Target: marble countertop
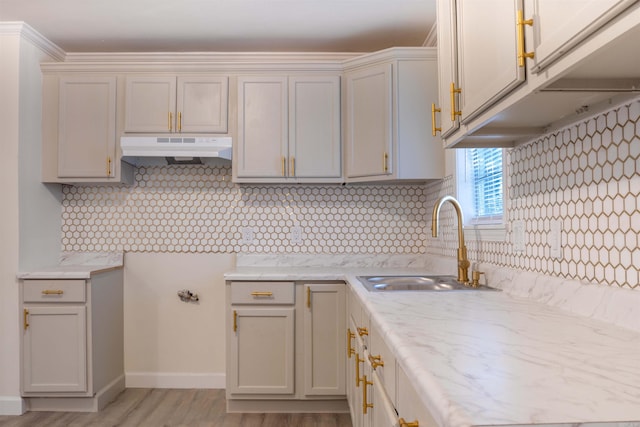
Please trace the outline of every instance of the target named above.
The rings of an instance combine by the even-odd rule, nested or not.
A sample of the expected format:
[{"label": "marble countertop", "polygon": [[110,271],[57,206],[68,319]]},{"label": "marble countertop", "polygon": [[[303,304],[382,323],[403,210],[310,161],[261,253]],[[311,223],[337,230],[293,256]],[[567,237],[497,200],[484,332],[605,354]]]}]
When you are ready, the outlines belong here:
[{"label": "marble countertop", "polygon": [[35,269],[28,271],[17,273],[17,279],[89,279],[94,275],[100,273],[123,267],[123,253],[62,253],[59,264]]},{"label": "marble countertop", "polygon": [[310,267],[288,267],[242,266],[224,276],[228,280],[345,280],[360,298],[395,354],[398,362],[412,377],[425,405],[441,426],[563,425],[589,422],[609,426],[640,426],[640,332],[615,325],[517,295],[505,287],[503,292],[416,292],[374,293],[367,291],[357,279],[356,275],[429,273],[425,268]]}]

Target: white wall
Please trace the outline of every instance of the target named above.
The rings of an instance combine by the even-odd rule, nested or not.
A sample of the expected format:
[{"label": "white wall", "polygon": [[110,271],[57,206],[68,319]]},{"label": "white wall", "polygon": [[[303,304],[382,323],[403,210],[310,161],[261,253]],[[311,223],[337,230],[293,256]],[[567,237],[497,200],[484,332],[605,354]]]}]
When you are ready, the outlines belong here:
[{"label": "white wall", "polygon": [[[125,340],[125,370],[127,387],[210,388],[225,388],[225,287],[223,274],[235,267],[235,254],[139,253],[126,253],[125,258],[125,288],[124,292]],[[200,299],[198,303],[185,303],[178,298],[177,292],[185,288],[197,293]]]},{"label": "white wall", "polygon": [[60,223],[60,195],[45,188],[39,182],[41,135],[40,131],[41,85],[39,61],[52,59],[43,48],[33,42],[40,37],[29,28],[17,23],[1,23],[0,28],[0,139],[2,143],[2,155],[0,159],[0,181],[3,185],[3,200],[0,213],[0,414],[20,414],[25,410],[20,394],[19,378],[20,340],[18,285],[16,275],[21,267],[41,263],[49,263],[59,257],[60,233],[56,228]]}]

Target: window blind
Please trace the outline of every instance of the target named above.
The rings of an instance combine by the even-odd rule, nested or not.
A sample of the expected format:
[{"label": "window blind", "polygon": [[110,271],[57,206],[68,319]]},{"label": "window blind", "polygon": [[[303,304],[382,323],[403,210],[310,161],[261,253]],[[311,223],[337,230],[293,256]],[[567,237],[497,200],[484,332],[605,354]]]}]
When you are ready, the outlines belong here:
[{"label": "window blind", "polygon": [[495,219],[502,217],[503,211],[503,164],[503,150],[500,148],[484,148],[480,149],[467,149],[468,161],[472,169],[473,185],[472,193],[474,214],[474,220]]}]

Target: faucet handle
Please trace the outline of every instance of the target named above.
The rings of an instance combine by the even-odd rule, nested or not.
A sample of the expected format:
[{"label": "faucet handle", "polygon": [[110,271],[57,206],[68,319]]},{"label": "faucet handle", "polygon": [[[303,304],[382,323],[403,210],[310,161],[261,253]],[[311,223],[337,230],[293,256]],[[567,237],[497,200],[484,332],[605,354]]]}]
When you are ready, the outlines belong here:
[{"label": "faucet handle", "polygon": [[480,280],[480,276],[486,273],[477,270],[473,270],[475,271],[472,271],[472,287],[477,287],[481,284],[479,282]]}]

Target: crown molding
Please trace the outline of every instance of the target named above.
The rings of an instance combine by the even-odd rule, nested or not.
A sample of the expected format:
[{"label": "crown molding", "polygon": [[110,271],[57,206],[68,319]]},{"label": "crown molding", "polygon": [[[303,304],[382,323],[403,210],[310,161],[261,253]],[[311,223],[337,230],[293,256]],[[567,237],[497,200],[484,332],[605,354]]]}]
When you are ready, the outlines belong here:
[{"label": "crown molding", "polygon": [[437,53],[435,48],[431,47],[394,47],[371,53],[365,54],[344,62],[344,70],[351,70],[363,66],[367,66],[379,62],[401,59],[405,60],[416,59],[428,59],[437,60]]},{"label": "crown molding", "polygon": [[49,40],[25,22],[19,21],[8,21],[6,22],[0,22],[0,35],[16,35],[23,39],[28,41],[48,55],[55,61],[65,61],[66,53],[58,46]]}]

